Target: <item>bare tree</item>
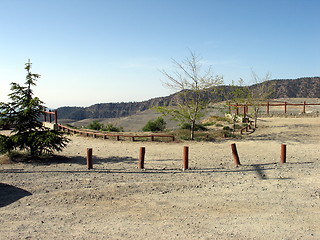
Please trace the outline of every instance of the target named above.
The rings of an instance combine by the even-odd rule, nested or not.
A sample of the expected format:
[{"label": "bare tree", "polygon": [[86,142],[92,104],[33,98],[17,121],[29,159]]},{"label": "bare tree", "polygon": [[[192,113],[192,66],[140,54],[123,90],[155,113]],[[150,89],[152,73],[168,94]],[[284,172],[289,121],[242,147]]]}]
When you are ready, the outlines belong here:
[{"label": "bare tree", "polygon": [[265,73],[267,74],[263,77],[259,77],[253,70],[252,73],[252,78],[253,84],[250,89],[249,92],[247,99],[248,104],[250,104],[253,108],[254,127],[256,128],[257,126],[257,122],[260,109],[262,104],[266,102],[271,96],[274,90],[274,86],[272,82],[270,81],[271,77],[271,73]]},{"label": "bare tree", "polygon": [[215,90],[212,88],[223,83],[223,77],[218,75],[214,76],[212,70],[212,65],[203,70],[202,60],[194,52],[190,51],[190,56],[181,62],[172,59],[175,70],[171,74],[162,69],[161,73],[167,78],[163,83],[167,88],[179,93],[179,98],[176,107],[158,107],[157,110],[165,115],[169,115],[182,124],[185,123],[190,123],[191,139],[194,140],[194,134],[196,122],[204,115],[204,112],[208,107],[211,100],[208,94]]}]

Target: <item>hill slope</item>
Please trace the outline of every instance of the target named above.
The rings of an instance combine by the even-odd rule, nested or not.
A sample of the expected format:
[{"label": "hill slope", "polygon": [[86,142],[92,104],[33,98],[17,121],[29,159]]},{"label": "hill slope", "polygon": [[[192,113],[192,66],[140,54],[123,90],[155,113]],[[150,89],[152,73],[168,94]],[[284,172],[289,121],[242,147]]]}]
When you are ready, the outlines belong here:
[{"label": "hill slope", "polygon": [[[59,118],[64,119],[81,120],[91,118],[117,118],[129,116],[148,109],[155,106],[166,106],[175,105],[179,97],[179,93],[177,93],[164,97],[154,98],[149,100],[140,102],[104,103],[97,104],[87,107],[63,107],[56,109],[58,110]],[[305,77],[307,78],[289,79],[271,80],[275,86],[272,98],[320,98],[320,77]],[[214,101],[222,101],[226,100],[223,93],[231,90],[231,86],[221,86],[220,89],[222,94],[208,96]],[[252,85],[249,89],[254,89],[257,85]]]}]

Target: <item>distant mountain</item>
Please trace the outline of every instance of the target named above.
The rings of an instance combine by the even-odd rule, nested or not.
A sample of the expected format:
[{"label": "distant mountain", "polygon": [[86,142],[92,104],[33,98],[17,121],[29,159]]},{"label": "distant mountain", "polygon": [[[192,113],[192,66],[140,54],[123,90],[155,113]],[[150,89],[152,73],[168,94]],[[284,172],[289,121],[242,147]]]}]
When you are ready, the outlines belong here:
[{"label": "distant mountain", "polygon": [[[60,119],[65,119],[80,120],[90,118],[116,118],[129,116],[148,109],[155,106],[168,106],[175,105],[179,98],[179,94],[177,93],[164,97],[154,98],[149,100],[140,102],[104,103],[97,104],[87,107],[62,107],[58,108],[58,115]],[[270,80],[274,85],[274,92],[272,98],[320,98],[320,77],[304,77],[306,78]],[[232,86],[218,86],[219,93],[206,96],[215,101],[221,101],[228,100],[225,93],[231,91]],[[248,88],[253,89],[258,85],[253,85]]]},{"label": "distant mountain", "polygon": [[306,77],[304,78],[300,78],[292,80],[286,79],[273,80],[275,92],[273,98],[320,98],[320,77]]}]

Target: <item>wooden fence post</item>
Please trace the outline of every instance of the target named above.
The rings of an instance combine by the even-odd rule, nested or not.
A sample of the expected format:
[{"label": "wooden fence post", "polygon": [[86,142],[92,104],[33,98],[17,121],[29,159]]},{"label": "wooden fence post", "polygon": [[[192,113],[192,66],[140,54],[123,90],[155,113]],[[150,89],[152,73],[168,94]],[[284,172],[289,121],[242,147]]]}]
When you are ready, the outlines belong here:
[{"label": "wooden fence post", "polygon": [[57,110],[55,110],[54,113],[54,120],[55,124],[58,124],[58,119]]},{"label": "wooden fence post", "polygon": [[287,102],[284,102],[284,113],[287,113]]},{"label": "wooden fence post", "polygon": [[232,152],[234,159],[234,164],[237,166],[241,165],[240,162],[239,157],[237,151],[236,144],[234,143],[232,144],[231,145]]},{"label": "wooden fence post", "polygon": [[188,146],[184,146],[183,151],[183,168],[181,169],[186,170],[188,169],[189,150],[189,147]]},{"label": "wooden fence post", "polygon": [[139,154],[138,169],[144,169],[145,152],[145,147],[141,147],[140,150]]},{"label": "wooden fence post", "polygon": [[286,163],[286,145],[285,144],[281,144],[280,160],[280,163]]},{"label": "wooden fence post", "polygon": [[92,153],[93,152],[92,148],[87,148],[87,159],[86,157],[87,163],[87,168],[90,169],[88,170],[93,169]]}]

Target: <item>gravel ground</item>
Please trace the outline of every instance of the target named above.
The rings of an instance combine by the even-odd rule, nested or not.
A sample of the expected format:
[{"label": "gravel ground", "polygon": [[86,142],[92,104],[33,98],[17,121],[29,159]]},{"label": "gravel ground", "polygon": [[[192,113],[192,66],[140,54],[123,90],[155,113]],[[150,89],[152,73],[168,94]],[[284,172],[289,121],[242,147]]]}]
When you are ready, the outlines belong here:
[{"label": "gravel ground", "polygon": [[[217,142],[181,142],[169,143],[117,141],[71,136],[72,142],[58,157],[43,162],[31,163],[0,164],[0,239],[139,239],[297,239],[320,239],[320,143],[320,118],[265,118],[260,120],[260,127],[253,133],[240,140]],[[87,147],[92,147],[94,155],[94,169],[87,170],[85,162],[85,153]],[[189,170],[181,171],[183,146],[189,146]],[[236,143],[241,163],[237,168],[233,165],[230,143]],[[136,169],[140,149],[143,145],[146,149],[145,170]],[[281,143],[287,144],[287,164],[279,164]]]}]

